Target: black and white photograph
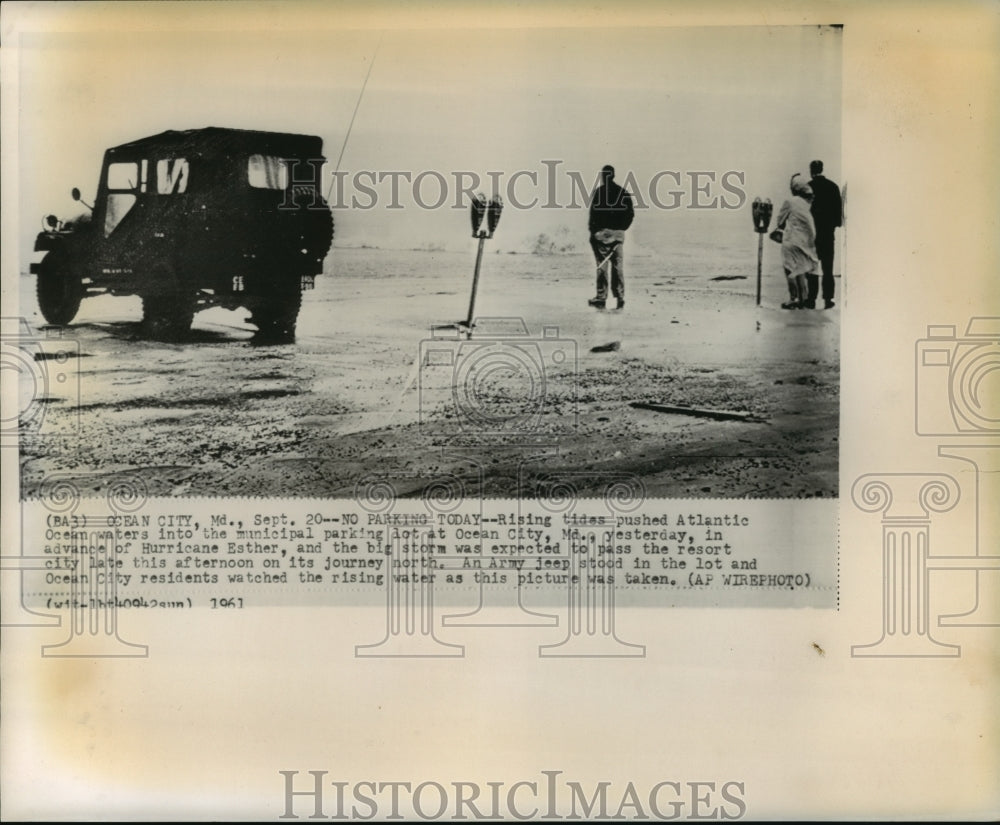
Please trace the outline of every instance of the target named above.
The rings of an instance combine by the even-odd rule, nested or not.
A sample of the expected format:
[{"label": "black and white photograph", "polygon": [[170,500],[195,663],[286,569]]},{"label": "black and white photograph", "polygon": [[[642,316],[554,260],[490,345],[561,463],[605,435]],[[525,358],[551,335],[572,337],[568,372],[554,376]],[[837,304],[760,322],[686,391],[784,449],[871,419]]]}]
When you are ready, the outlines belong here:
[{"label": "black and white photograph", "polygon": [[448,30],[220,32],[197,31],[26,35],[19,60],[20,311],[26,336],[68,344],[58,383],[25,370],[22,406],[39,409],[21,445],[22,495],[38,496],[44,478],[58,470],[92,491],[123,470],[137,473],[155,496],[350,496],[372,472],[394,480],[400,495],[420,494],[404,480],[418,471],[461,472],[452,455],[474,456],[483,470],[467,489],[486,498],[517,497],[519,485],[554,469],[574,474],[580,494],[599,492],[601,474],[631,473],[651,498],[834,498],[838,497],[840,318],[847,294],[841,101],[842,27],[834,25],[667,28]]}]

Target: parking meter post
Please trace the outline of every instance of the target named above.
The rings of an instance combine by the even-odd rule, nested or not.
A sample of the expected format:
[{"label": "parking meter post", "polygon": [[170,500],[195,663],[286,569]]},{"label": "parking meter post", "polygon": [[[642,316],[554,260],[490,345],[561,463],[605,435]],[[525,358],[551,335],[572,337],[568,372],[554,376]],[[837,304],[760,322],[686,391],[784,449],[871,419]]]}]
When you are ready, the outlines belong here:
[{"label": "parking meter post", "polygon": [[756,305],[761,306],[762,271],[763,239],[768,230],[773,208],[770,198],[762,200],[757,196],[752,203],[752,215],[755,231],[758,235],[757,272],[756,291]]},{"label": "parking meter post", "polygon": [[480,232],[478,236],[479,240],[469,307],[468,312],[467,319],[465,323],[466,328],[471,332],[474,318],[474,312],[479,280],[485,240],[486,236],[485,232]]},{"label": "parking meter post", "polygon": [[[499,222],[502,206],[501,197],[494,195],[488,202],[482,193],[477,193],[472,200],[470,215],[471,219],[473,237],[478,238],[478,247],[468,313],[464,326],[466,334],[470,334],[473,326],[476,300],[485,240],[492,237]],[[488,230],[480,229],[485,216]]]},{"label": "parking meter post", "polygon": [[756,306],[760,306],[761,302],[762,272],[763,235],[758,233],[757,271],[756,286]]}]

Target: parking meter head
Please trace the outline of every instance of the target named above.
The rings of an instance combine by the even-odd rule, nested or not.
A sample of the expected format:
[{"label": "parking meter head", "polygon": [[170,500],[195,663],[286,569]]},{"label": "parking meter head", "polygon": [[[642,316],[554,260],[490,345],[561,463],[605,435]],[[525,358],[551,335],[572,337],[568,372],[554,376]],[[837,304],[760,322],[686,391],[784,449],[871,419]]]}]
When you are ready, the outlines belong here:
[{"label": "parking meter head", "polygon": [[762,234],[766,233],[771,219],[773,206],[770,199],[761,200],[759,197],[754,199],[752,206],[752,215],[755,231]]},{"label": "parking meter head", "polygon": [[501,196],[494,196],[489,203],[487,211],[487,221],[489,237],[492,237],[499,221],[503,206]]},{"label": "parking meter head", "polygon": [[487,201],[485,197],[482,193],[478,193],[473,197],[471,205],[470,214],[472,229],[472,237],[478,237],[480,230],[487,208]]}]

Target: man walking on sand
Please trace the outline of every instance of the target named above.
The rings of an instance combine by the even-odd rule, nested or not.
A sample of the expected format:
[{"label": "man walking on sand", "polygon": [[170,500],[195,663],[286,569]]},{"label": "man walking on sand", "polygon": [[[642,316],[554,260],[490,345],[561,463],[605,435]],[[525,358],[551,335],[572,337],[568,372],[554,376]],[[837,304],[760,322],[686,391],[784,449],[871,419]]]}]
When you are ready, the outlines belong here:
[{"label": "man walking on sand", "polygon": [[617,300],[617,308],[622,309],[625,303],[624,294],[623,247],[626,232],[635,217],[631,195],[614,181],[615,169],[606,164],[601,171],[601,182],[595,190],[590,203],[589,216],[590,243],[597,262],[597,295],[588,301],[589,305],[599,309],[605,309],[608,288],[607,265],[611,267],[611,292]]},{"label": "man walking on sand", "polygon": [[[816,159],[810,163],[811,187],[813,194],[811,208],[816,230],[815,246],[822,270],[822,293],[825,309],[834,308],[834,282],[833,269],[835,228],[842,226],[842,199],[840,190],[836,183],[823,176],[824,165],[822,161]],[[807,308],[814,308],[816,299],[819,293],[819,274],[808,275],[808,299],[806,304]]]}]

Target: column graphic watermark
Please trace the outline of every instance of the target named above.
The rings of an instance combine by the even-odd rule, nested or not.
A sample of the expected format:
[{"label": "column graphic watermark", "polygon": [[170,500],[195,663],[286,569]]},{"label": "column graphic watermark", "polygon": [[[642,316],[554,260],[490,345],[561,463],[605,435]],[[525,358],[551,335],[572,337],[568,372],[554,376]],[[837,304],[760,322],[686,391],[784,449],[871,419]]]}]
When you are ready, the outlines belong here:
[{"label": "column graphic watermark", "polygon": [[[645,500],[645,489],[639,477],[629,473],[555,472],[521,480],[522,496],[528,494],[549,511],[573,526],[562,534],[567,538],[565,555],[559,560],[563,569],[566,599],[565,636],[560,642],[539,646],[538,655],[543,658],[622,658],[645,657],[645,645],[627,642],[619,638],[616,625],[616,592],[619,585],[617,571],[621,562],[615,551],[615,530],[620,516],[637,510]],[[579,503],[594,498],[602,502],[606,514],[573,520],[574,511]]]},{"label": "column graphic watermark", "polygon": [[54,475],[43,481],[41,501],[51,515],[50,522],[61,525],[59,551],[47,561],[46,570],[55,570],[54,578],[64,589],[54,605],[67,611],[69,635],[61,642],[42,646],[42,657],[111,658],[146,658],[149,653],[148,646],[127,641],[121,636],[120,623],[122,603],[119,598],[119,578],[123,564],[119,551],[120,529],[148,500],[145,483],[136,475],[122,475],[108,479],[104,499],[88,499],[86,507],[73,477]]},{"label": "column graphic watermark", "polygon": [[[422,478],[417,477],[404,480],[366,477],[355,486],[355,500],[370,513],[379,513],[385,528],[383,546],[388,559],[385,580],[386,608],[384,637],[379,642],[355,645],[355,656],[359,658],[462,658],[465,652],[463,645],[443,641],[437,637],[437,616],[435,608],[435,583],[438,576],[444,574],[441,564],[447,548],[437,541],[435,528],[438,517],[453,512],[464,504],[482,500],[468,494],[468,480],[454,474],[443,474]],[[423,513],[396,512],[400,500],[397,489],[404,484],[419,490]]]},{"label": "column graphic watermark", "polygon": [[[962,490],[954,477],[941,473],[883,473],[862,475],[855,483],[851,500],[862,510],[882,513],[882,637],[874,643],[852,646],[852,657],[959,657],[961,646],[939,642],[932,636],[932,628],[1000,627],[1000,535],[994,514],[1000,498],[1000,316],[971,317],[962,336],[955,325],[930,325],[915,347],[914,427],[917,438],[938,440],[937,456],[957,460],[974,468],[973,482],[965,492],[974,504],[974,541],[967,553],[934,553],[931,544],[931,514],[948,512],[958,501]],[[972,586],[973,602],[966,612],[932,617],[934,571],[968,572]]]}]

